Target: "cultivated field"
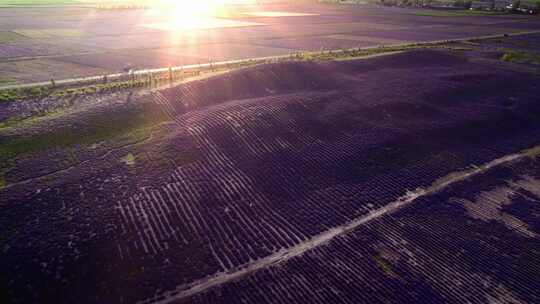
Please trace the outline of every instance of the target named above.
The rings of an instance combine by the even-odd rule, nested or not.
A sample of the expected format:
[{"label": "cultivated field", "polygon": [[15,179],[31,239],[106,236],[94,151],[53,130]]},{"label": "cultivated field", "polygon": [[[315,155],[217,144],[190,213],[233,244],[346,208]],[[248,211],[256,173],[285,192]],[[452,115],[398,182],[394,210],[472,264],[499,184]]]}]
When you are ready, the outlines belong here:
[{"label": "cultivated field", "polygon": [[248,67],[209,77],[150,90],[146,88],[0,103],[0,204],[2,208],[0,215],[0,280],[8,302],[76,303],[291,303],[535,303],[540,301],[540,227],[539,208],[540,103],[537,56],[539,34],[447,45],[453,49],[421,49],[364,59],[341,61],[292,61]]},{"label": "cultivated field", "polygon": [[[539,18],[515,15],[457,16],[438,16],[430,11],[360,6],[311,5],[280,5],[244,6],[230,14],[209,18],[200,24],[184,24],[176,14],[157,13],[152,10],[105,10],[90,6],[70,5],[58,7],[42,6],[24,8],[10,7],[0,9],[0,68],[5,78],[9,78],[11,83],[24,83],[112,73],[129,69],[139,69],[203,63],[226,60],[290,54],[302,50],[317,51],[321,49],[335,49],[383,45],[508,33],[519,31],[540,30]],[[36,73],[35,66],[43,66],[43,73]],[[58,3],[75,4],[70,1],[59,1]]]}]

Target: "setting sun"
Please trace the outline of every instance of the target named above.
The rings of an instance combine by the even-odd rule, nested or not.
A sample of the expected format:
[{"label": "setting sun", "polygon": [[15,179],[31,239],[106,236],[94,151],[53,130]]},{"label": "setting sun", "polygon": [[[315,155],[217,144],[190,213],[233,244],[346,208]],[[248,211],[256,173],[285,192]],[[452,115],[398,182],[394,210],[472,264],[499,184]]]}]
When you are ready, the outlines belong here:
[{"label": "setting sun", "polygon": [[232,27],[238,27],[262,25],[258,23],[248,22],[219,18],[228,14],[229,5],[242,5],[255,3],[251,0],[205,0],[199,1],[181,0],[177,1],[171,0],[152,1],[151,8],[152,6],[151,14],[159,17],[163,19],[158,22],[141,24],[144,27],[169,31],[204,29]]}]

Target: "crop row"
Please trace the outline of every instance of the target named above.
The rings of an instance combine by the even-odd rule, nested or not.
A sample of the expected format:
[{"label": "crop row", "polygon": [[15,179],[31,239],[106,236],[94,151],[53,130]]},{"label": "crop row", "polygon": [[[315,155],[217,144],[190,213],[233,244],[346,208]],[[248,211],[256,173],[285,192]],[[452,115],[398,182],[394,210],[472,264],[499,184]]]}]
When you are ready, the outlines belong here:
[{"label": "crop row", "polygon": [[[531,269],[512,266],[525,265],[535,268],[539,260],[530,255],[532,250],[540,245],[537,238],[524,237],[515,231],[489,221],[474,220],[451,198],[460,193],[460,189],[423,199],[411,208],[365,225],[346,236],[335,239],[327,245],[312,250],[301,256],[295,257],[277,266],[266,268],[188,299],[193,303],[253,302],[262,303],[386,303],[390,302],[409,303],[484,303],[488,301],[536,302],[540,297],[538,290],[538,274]],[[515,185],[516,190],[522,187],[538,189],[539,180],[529,180],[529,182]],[[474,191],[475,180],[459,187]],[[532,206],[539,196],[531,194],[527,205]],[[514,197],[513,204],[517,203],[519,197]],[[529,208],[526,204],[515,208]],[[530,223],[538,224],[537,219]]]}]

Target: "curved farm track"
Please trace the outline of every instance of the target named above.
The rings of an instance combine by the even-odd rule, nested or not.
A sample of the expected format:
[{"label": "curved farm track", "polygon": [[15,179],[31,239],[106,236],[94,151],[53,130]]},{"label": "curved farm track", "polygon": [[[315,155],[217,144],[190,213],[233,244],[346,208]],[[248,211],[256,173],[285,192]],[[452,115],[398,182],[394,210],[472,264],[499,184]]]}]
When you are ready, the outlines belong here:
[{"label": "curved farm track", "polygon": [[540,164],[537,157],[540,140],[540,103],[538,76],[471,59],[464,54],[439,51],[415,51],[361,60],[319,63],[297,62],[252,67],[142,95],[127,102],[108,102],[99,112],[72,114],[70,124],[80,129],[100,130],[95,122],[114,118],[121,124],[134,119],[120,120],[123,108],[141,114],[152,133],[143,140],[120,144],[109,140],[97,146],[86,142],[68,149],[78,161],[45,163],[55,156],[64,159],[67,148],[35,152],[17,161],[10,173],[14,182],[0,191],[0,227],[6,227],[0,239],[0,281],[10,302],[77,303],[420,303],[534,303],[540,301]]}]

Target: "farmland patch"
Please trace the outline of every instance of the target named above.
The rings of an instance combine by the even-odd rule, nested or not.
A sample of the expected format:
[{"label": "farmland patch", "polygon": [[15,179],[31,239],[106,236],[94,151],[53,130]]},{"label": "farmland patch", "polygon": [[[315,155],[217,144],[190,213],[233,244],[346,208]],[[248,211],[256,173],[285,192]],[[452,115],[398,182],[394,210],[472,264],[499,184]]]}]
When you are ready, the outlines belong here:
[{"label": "farmland patch", "polygon": [[55,5],[59,5],[74,4],[79,2],[81,1],[73,0],[6,0],[3,4],[7,6],[39,6],[44,5],[42,6]]},{"label": "farmland patch", "polygon": [[473,10],[468,10],[464,9],[462,10],[449,11],[435,10],[426,10],[418,11],[414,13],[417,16],[444,17],[455,17],[478,16],[494,16],[505,15],[505,13],[491,11]]},{"label": "farmland patch", "polygon": [[[247,67],[207,78],[159,88],[126,90],[109,94],[87,86],[93,93],[76,95],[62,112],[65,95],[0,103],[0,177],[1,225],[0,273],[9,278],[7,294],[13,302],[113,303],[117,302],[272,303],[432,303],[539,302],[539,177],[538,156],[539,113],[538,76],[499,60],[481,61],[469,52],[418,50],[360,60],[281,62]],[[176,41],[173,49],[119,51],[143,62],[164,52],[171,56],[220,60],[260,54],[289,53],[290,49],[254,46],[251,41],[222,42],[242,36],[283,39],[283,35],[326,35],[323,24],[303,26],[246,27],[182,37],[215,42],[193,46]],[[396,13],[394,21],[410,29],[377,31],[383,39],[398,39],[440,37],[440,33],[418,31],[421,26],[444,18],[451,25],[473,22],[464,17],[449,18],[405,16]],[[126,26],[99,40],[113,48],[161,41],[165,36],[144,39],[145,35],[119,36]],[[42,70],[52,69],[41,60],[26,72],[48,79]],[[341,34],[378,39],[342,25]],[[82,65],[55,60],[68,70]],[[385,8],[370,11],[385,19]],[[364,12],[362,18],[376,19]],[[451,31],[447,35],[468,35]]]},{"label": "farmland patch", "polygon": [[166,22],[153,23],[141,24],[141,27],[166,31],[194,30],[214,29],[219,28],[249,27],[256,26],[261,26],[265,24],[260,23],[243,21],[237,20],[233,20],[214,18],[197,18],[191,20],[183,21],[178,19],[174,19]]},{"label": "farmland patch", "polygon": [[170,66],[174,66],[194,64],[201,62],[206,63],[207,59],[187,56],[169,51],[171,49],[161,49],[157,50],[140,50],[128,51],[112,51],[104,53],[65,56],[56,58],[56,60],[92,67],[117,71],[124,71],[128,69],[157,68]]},{"label": "farmland patch", "polygon": [[[248,301],[269,294],[277,301],[307,302],[347,300],[353,298],[362,303],[409,302],[435,302],[458,303],[465,301],[485,301],[534,302],[539,298],[535,291],[540,285],[529,277],[536,276],[537,266],[532,261],[538,261],[538,239],[523,238],[514,230],[483,221],[470,221],[467,214],[452,202],[452,196],[465,192],[474,195],[480,194],[474,184],[505,184],[500,175],[521,175],[528,171],[538,170],[538,160],[525,160],[498,167],[444,190],[440,193],[420,198],[415,205],[357,228],[321,247],[280,263],[279,267],[275,267],[251,273],[242,279],[227,282],[206,292],[192,295],[183,300],[191,302],[208,303],[218,298],[224,303]],[[511,198],[516,210],[521,210],[519,217],[527,218],[525,204],[532,204],[540,198],[531,194],[525,199],[518,197]],[[274,288],[260,293],[261,281]],[[156,303],[163,303],[176,298],[172,296]],[[334,290],[340,292],[316,292],[312,290]],[[290,285],[296,286],[292,292]]]},{"label": "farmland patch", "polygon": [[[78,56],[110,50],[117,50],[127,53],[134,51],[148,50],[159,51],[171,48],[182,55],[182,48],[197,49],[195,53],[189,51],[183,56],[206,60],[210,57],[226,60],[263,56],[287,54],[285,50],[317,50],[323,47],[340,49],[349,47],[368,46],[393,43],[393,41],[424,41],[466,37],[468,36],[538,29],[538,22],[524,16],[496,16],[452,17],[415,16],[410,10],[398,9],[339,6],[300,6],[278,5],[268,10],[272,12],[289,12],[295,14],[310,14],[304,16],[272,17],[241,15],[239,19],[214,18],[196,22],[180,21],[175,18],[164,19],[135,10],[94,11],[90,8],[70,6],[55,7],[37,6],[26,10],[12,9],[2,10],[0,22],[4,32],[17,31],[32,38],[20,35],[23,39],[8,43],[0,43],[0,58],[25,60],[34,56],[74,56],[73,60],[79,61]],[[140,68],[150,68],[158,65],[181,61],[174,58],[160,59],[139,55],[137,61]],[[38,76],[13,74],[5,76],[28,82]],[[282,45],[262,50],[260,46],[271,46],[272,40]],[[78,74],[84,76],[97,71],[89,64],[89,71]],[[239,45],[250,46],[251,50],[235,48]],[[207,44],[217,45],[225,49],[217,50]],[[56,69],[60,70],[65,62],[61,60]],[[362,36],[361,40],[350,36]],[[248,9],[247,13],[259,11]],[[338,35],[349,35],[345,39]],[[260,11],[266,11],[263,5]]]},{"label": "farmland patch", "polygon": [[[68,301],[80,297],[81,292],[98,295],[106,303],[122,298],[132,301],[184,298],[212,302],[215,291],[223,302],[255,302],[253,294],[286,302],[280,297],[307,298],[309,302],[330,302],[341,297],[358,298],[359,303],[435,297],[458,303],[477,296],[496,297],[504,293],[515,299],[533,299],[523,291],[534,290],[534,280],[524,281],[525,273],[511,272],[522,288],[507,283],[500,275],[494,284],[483,271],[471,271],[485,256],[492,268],[501,270],[514,260],[497,261],[482,249],[483,256],[476,254],[479,244],[437,245],[439,241],[462,240],[448,228],[437,230],[439,221],[459,226],[506,238],[524,235],[497,221],[471,218],[462,204],[438,198],[422,205],[427,196],[456,187],[467,179],[513,161],[528,159],[536,153],[514,153],[539,144],[536,101],[535,76],[476,64],[462,54],[438,51],[414,51],[368,59],[333,62],[286,62],[255,66],[138,95],[124,94],[96,100],[88,96],[89,110],[33,123],[30,128],[11,128],[2,157],[16,160],[3,175],[7,186],[0,191],[5,210],[0,219],[12,226],[13,213],[24,217],[22,233],[8,238],[6,273],[34,270],[33,263],[19,258],[43,250],[37,261],[54,265],[58,248],[30,240],[62,240],[65,231],[80,230],[85,240],[100,250],[97,254],[80,245],[72,245],[86,256],[80,257],[60,244],[69,264],[60,273],[67,283],[40,271],[45,280],[36,278],[29,283],[42,297],[51,286],[62,291]],[[528,225],[528,231],[535,230],[535,217],[524,217],[515,203],[494,208]],[[441,277],[456,277],[473,289],[464,291],[451,279],[448,289],[441,289]],[[415,218],[395,220],[404,205],[414,209]],[[321,295],[309,291],[313,288],[332,287],[341,293]],[[279,291],[259,289],[262,279],[273,282]],[[459,198],[474,203],[476,195],[461,190]],[[123,276],[101,275],[102,264]],[[501,187],[474,183],[476,192]],[[536,188],[519,178],[520,192]],[[11,291],[14,298],[31,299],[32,294]],[[80,275],[80,265],[92,265],[89,275]],[[120,290],[118,295],[98,288],[107,285]],[[468,254],[446,253],[459,245]],[[421,221],[431,229],[410,228]],[[500,105],[513,98],[512,110]],[[458,92],[476,92],[465,99]],[[47,224],[65,222],[65,229]],[[88,276],[96,278],[96,284],[88,284]],[[368,289],[378,297],[365,296]],[[151,112],[137,110],[141,104]],[[429,231],[437,231],[439,237],[430,236]],[[38,217],[39,225],[29,219]]]},{"label": "farmland patch", "polygon": [[288,12],[268,11],[255,11],[253,12],[249,12],[243,13],[244,15],[258,17],[297,17],[314,16],[318,16],[318,14],[307,13],[295,12]]},{"label": "farmland patch", "polygon": [[410,41],[397,39],[388,39],[380,38],[365,36],[358,35],[342,34],[335,34],[337,35],[333,35],[327,36],[328,38],[337,39],[357,41],[360,43],[365,44],[382,45],[397,44],[408,43],[412,41]]},{"label": "farmland patch", "polygon": [[63,62],[59,60],[43,59],[35,59],[31,60],[6,62],[0,62],[0,69],[12,78],[16,78],[22,82],[48,81],[52,78],[57,79],[64,79],[79,76],[90,76],[108,74],[112,72],[112,70],[91,67],[73,63]]},{"label": "farmland patch", "polygon": [[171,55],[176,54],[193,58],[201,58],[201,63],[207,63],[210,61],[208,60],[217,61],[253,58],[277,55],[285,55],[290,53],[290,50],[282,48],[275,47],[244,44],[235,44],[230,43],[225,44],[194,44],[165,49],[165,52]]},{"label": "farmland patch", "polygon": [[[258,44],[277,48],[281,48],[293,50],[297,50],[318,51],[322,49],[332,50],[342,48],[364,47],[377,44],[365,40],[361,41],[357,40],[345,39],[330,37],[322,37],[293,38],[281,39],[271,39],[262,41],[256,43]],[[369,39],[372,41],[375,39]]]},{"label": "farmland patch", "polygon": [[0,44],[10,43],[13,42],[21,40],[25,39],[24,38],[23,36],[11,31],[0,31]]},{"label": "farmland patch", "polygon": [[519,51],[510,51],[505,53],[504,53],[501,58],[502,60],[510,62],[521,63],[527,64],[540,65],[540,54],[536,53]]},{"label": "farmland patch", "polygon": [[59,37],[79,37],[83,35],[82,31],[75,29],[49,29],[46,28],[42,29],[19,29],[12,31],[18,34],[32,39],[45,39]]},{"label": "farmland patch", "polygon": [[527,237],[536,237],[537,235],[528,228],[527,224],[523,222],[519,219],[509,214],[502,211],[504,207],[513,203],[513,198],[523,187],[521,186],[522,182],[525,186],[536,185],[540,185],[540,181],[534,179],[521,177],[521,179],[511,183],[510,186],[504,186],[480,193],[476,198],[474,202],[467,200],[460,200],[456,197],[456,202],[462,203],[465,208],[471,217],[485,221],[497,221],[502,223],[510,229],[517,231]]}]

